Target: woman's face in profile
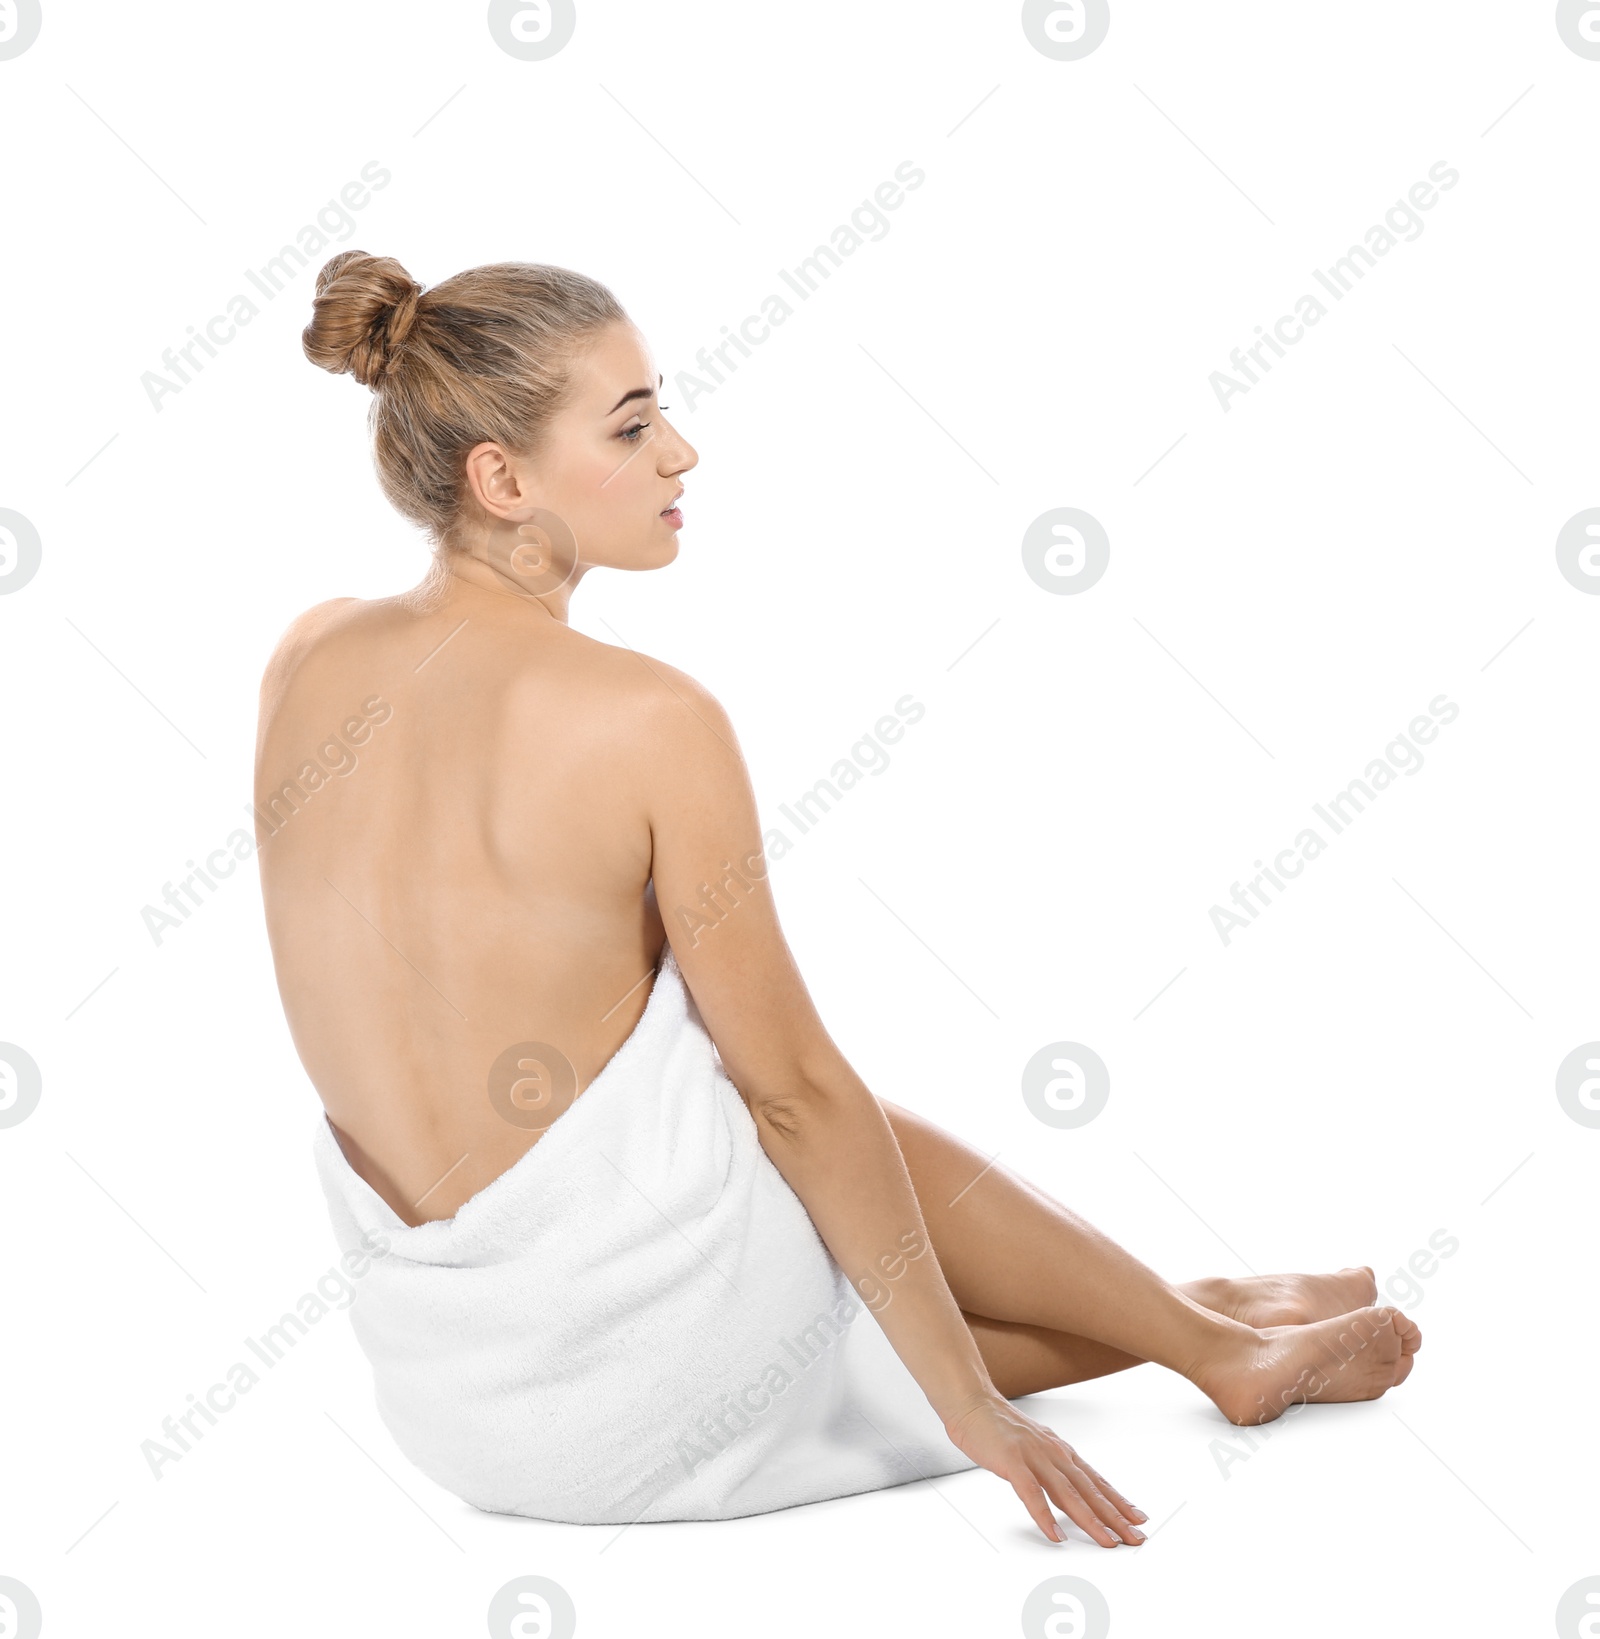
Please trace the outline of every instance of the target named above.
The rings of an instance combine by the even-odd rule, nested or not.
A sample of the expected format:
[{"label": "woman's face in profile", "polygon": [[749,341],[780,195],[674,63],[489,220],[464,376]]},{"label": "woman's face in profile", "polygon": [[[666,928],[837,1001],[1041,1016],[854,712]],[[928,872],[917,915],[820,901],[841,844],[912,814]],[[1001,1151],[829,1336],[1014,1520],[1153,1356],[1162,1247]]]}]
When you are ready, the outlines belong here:
[{"label": "woman's face in profile", "polygon": [[517,494],[496,487],[510,482],[510,474],[479,472],[492,497],[506,509],[506,521],[496,520],[487,551],[502,575],[510,574],[538,596],[569,576],[575,566],[649,569],[672,562],[677,554],[678,516],[667,517],[683,488],[682,475],[698,462],[696,450],[668,423],[658,400],[661,378],[643,338],[632,324],[621,320],[601,331],[572,365],[566,404],[550,425],[537,455],[512,459]]}]

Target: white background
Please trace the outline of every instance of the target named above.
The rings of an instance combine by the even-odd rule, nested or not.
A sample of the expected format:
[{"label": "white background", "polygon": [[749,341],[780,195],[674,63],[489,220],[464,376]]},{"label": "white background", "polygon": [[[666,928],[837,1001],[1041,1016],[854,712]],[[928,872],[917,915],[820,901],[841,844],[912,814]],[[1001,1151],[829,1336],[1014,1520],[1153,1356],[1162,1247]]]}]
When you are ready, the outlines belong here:
[{"label": "white background", "polygon": [[[47,5],[38,42],[1,66],[0,502],[39,530],[42,567],[0,605],[4,775],[0,1034],[39,1062],[42,1102],[0,1138],[4,1454],[0,1567],[39,1596],[48,1633],[478,1635],[493,1592],[520,1574],[553,1577],[575,1600],[580,1634],[1016,1634],[1025,1596],[1051,1575],[1087,1577],[1108,1600],[1115,1634],[1540,1633],[1597,1556],[1593,1190],[1599,1136],[1557,1103],[1556,1065],[1599,1034],[1595,742],[1599,603],[1557,572],[1556,533],[1599,499],[1596,310],[1600,66],[1564,45],[1550,5],[1115,4],[1106,43],[1076,62],[1034,50],[1014,5],[583,4],[565,50],[527,63],[497,47],[480,5]],[[1149,1366],[1030,1402],[1152,1517],[1142,1550],[1045,1545],[1006,1485],[981,1471],[731,1523],[580,1528],[478,1514],[410,1469],[383,1431],[346,1315],[332,1314],[159,1481],[140,1451],[336,1260],[309,1148],[317,1107],[278,1007],[252,862],[158,947],[140,910],[246,821],[258,677],[280,630],[312,602],[402,590],[426,567],[423,541],[386,506],[368,464],[364,389],[314,370],[299,350],[318,258],[157,412],[140,381],[374,159],[393,173],[336,248],[394,255],[428,284],[483,261],[553,261],[609,283],[654,347],[672,417],[697,448],[676,564],[585,580],[573,625],[686,668],[728,705],[771,825],[908,692],[927,714],[773,870],[781,916],[825,1021],[870,1086],[935,1118],[1081,1211],[1170,1278],[1371,1263],[1387,1281],[1441,1228],[1460,1244],[1424,1281],[1385,1289],[1425,1330],[1419,1369],[1384,1401],[1294,1415],[1253,1453],[1187,1382]],[[1208,380],[1442,160],[1461,180],[1267,376],[1223,411]],[[908,159],[927,180],[787,323],[691,409],[680,377]],[[1444,693],[1460,716],[1228,945],[1209,915]],[[1090,1044],[1111,1069],[1110,1104],[1083,1128],[1046,1127],[1021,1100],[1023,1063],[1056,1040]],[[1026,526],[1062,505],[1093,513],[1112,543],[1104,578],[1076,596],[1040,590],[1022,566]]]}]

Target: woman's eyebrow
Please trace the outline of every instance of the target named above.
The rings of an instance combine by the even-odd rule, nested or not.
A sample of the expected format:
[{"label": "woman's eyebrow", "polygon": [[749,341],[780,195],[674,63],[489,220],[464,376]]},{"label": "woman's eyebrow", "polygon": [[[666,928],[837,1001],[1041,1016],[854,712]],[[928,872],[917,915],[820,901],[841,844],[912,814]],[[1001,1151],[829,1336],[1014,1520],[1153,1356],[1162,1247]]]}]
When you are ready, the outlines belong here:
[{"label": "woman's eyebrow", "polygon": [[[654,390],[644,387],[627,392],[606,414],[608,417],[613,414],[625,404],[635,399],[643,398],[647,399],[653,396]],[[658,387],[664,384],[664,374],[658,378]]]}]

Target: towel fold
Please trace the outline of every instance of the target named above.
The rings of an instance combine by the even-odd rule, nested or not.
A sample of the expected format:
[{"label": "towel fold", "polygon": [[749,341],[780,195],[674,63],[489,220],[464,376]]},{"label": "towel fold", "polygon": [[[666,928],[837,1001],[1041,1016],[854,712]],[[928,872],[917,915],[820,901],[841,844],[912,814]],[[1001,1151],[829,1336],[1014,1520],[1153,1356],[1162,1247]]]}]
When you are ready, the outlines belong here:
[{"label": "towel fold", "polygon": [[423,1473],[479,1509],[573,1523],[732,1518],[970,1469],[871,1312],[826,1248],[804,1207],[763,1150],[752,1117],[724,1069],[668,946],[639,1024],[588,1087],[525,1155],[444,1221],[408,1227],[349,1165],[325,1116],[319,1117],[313,1151],[342,1251],[389,1245],[363,1278],[349,1316],[372,1366],[379,1412],[400,1449]]}]

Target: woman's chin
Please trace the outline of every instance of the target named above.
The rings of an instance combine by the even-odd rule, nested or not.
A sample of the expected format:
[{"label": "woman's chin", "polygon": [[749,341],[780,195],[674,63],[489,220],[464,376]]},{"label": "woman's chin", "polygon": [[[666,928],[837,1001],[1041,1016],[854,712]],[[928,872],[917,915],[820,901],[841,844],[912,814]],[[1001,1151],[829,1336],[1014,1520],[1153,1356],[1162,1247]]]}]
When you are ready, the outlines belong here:
[{"label": "woman's chin", "polygon": [[647,540],[637,542],[630,548],[620,548],[603,556],[594,556],[585,560],[591,567],[635,571],[643,571],[663,567],[674,562],[679,554],[679,544],[675,533],[668,531],[664,524],[660,533]]}]

